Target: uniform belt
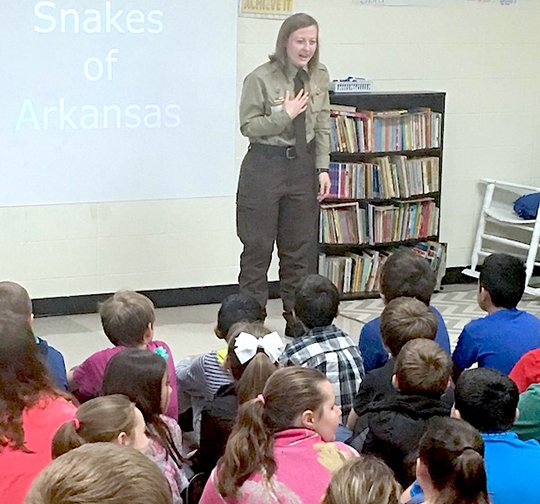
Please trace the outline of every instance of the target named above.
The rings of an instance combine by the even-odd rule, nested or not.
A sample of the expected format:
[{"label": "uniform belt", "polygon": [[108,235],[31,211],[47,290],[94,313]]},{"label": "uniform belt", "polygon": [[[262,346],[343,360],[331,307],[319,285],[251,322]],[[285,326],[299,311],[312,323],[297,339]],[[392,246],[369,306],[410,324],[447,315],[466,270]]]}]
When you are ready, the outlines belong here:
[{"label": "uniform belt", "polygon": [[[262,153],[269,157],[283,157],[290,160],[297,158],[296,146],[277,146],[265,144],[257,143],[251,143],[249,146],[249,150],[255,152]],[[314,142],[312,141],[307,144],[307,150],[311,153],[314,146]]]}]

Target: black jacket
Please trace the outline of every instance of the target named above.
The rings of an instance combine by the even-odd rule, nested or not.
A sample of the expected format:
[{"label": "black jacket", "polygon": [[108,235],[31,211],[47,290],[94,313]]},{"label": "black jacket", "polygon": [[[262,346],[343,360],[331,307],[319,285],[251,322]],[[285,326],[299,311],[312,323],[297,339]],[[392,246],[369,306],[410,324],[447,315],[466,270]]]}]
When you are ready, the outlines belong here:
[{"label": "black jacket", "polygon": [[[365,440],[361,448],[361,452],[372,454],[384,460],[394,472],[397,479],[404,488],[408,487],[415,479],[415,465],[418,452],[418,442],[425,431],[430,418],[438,416],[449,416],[451,407],[441,399],[417,395],[409,395],[398,393],[393,397],[375,402],[365,409],[367,420],[367,429],[365,433]],[[355,447],[354,440],[351,444]]]},{"label": "black jacket", "polygon": [[195,473],[202,472],[210,473],[216,465],[218,460],[224,453],[226,445],[236,419],[238,408],[238,400],[236,392],[235,384],[231,383],[223,386],[218,390],[212,401],[207,403],[203,408],[201,415],[201,428],[199,448],[191,459],[192,468]]}]

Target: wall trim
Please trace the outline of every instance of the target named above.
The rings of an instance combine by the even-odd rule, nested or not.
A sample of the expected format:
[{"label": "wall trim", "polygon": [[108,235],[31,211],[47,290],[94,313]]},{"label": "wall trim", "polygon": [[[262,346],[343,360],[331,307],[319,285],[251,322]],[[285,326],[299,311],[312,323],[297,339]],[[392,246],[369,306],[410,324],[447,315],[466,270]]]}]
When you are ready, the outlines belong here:
[{"label": "wall trim", "polygon": [[[238,292],[238,284],[224,285],[154,290],[142,290],[138,291],[150,298],[153,302],[156,308],[161,308],[205,304],[220,303],[228,295]],[[34,317],[59,316],[93,313],[97,312],[98,303],[102,302],[113,294],[111,293],[81,295],[32,299]],[[269,298],[279,298],[279,281],[269,282]]]}]

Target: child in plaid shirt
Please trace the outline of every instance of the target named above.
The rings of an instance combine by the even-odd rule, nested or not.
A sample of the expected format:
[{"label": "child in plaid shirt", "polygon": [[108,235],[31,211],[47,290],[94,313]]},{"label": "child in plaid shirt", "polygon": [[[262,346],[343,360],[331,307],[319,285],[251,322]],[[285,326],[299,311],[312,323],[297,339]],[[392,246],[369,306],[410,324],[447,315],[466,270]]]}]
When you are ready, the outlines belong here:
[{"label": "child in plaid shirt", "polygon": [[307,329],[307,333],[288,344],[280,359],[281,365],[295,365],[305,367],[315,368],[324,373],[334,388],[336,399],[336,404],[342,409],[342,422],[345,423],[353,404],[354,398],[364,375],[363,361],[358,348],[350,337],[332,323],[338,314],[338,309],[340,297],[337,288],[326,278],[320,275],[313,274],[306,277],[298,287],[295,297],[295,315]]}]

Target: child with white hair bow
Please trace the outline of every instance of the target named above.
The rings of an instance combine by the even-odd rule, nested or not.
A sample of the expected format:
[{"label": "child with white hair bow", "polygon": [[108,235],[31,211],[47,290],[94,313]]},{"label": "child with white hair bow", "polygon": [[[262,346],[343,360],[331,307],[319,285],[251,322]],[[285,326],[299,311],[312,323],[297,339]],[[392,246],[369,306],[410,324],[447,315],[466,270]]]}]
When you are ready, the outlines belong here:
[{"label": "child with white hair bow", "polygon": [[279,367],[278,360],[285,347],[284,343],[281,338],[276,332],[272,332],[260,323],[240,323],[232,326],[229,332],[228,355],[224,366],[232,373],[235,382],[221,387],[216,394],[213,401],[208,403],[203,409],[201,419],[201,434],[199,451],[191,458],[194,472],[210,472],[215,466],[219,458],[223,455],[228,438],[235,421],[239,405],[251,399],[257,398],[262,392],[267,380],[275,370]]}]

